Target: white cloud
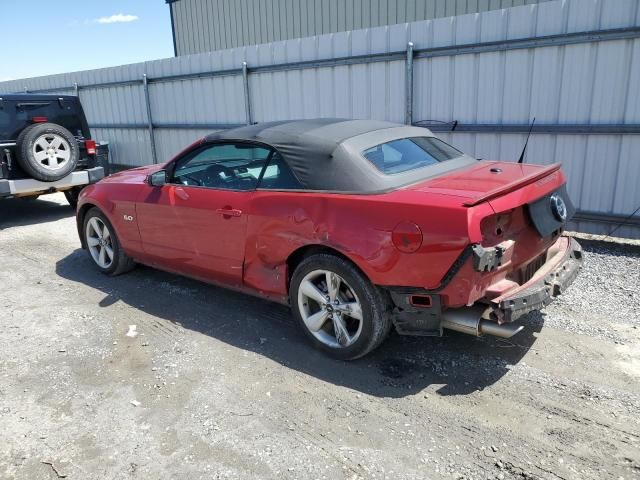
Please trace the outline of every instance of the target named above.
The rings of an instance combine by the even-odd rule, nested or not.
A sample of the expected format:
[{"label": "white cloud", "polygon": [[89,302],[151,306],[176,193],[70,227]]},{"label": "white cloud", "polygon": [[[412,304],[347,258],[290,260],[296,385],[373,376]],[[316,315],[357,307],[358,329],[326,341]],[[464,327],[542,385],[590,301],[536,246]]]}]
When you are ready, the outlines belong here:
[{"label": "white cloud", "polygon": [[122,23],[126,23],[136,21],[139,17],[135,15],[125,14],[120,13],[116,14],[106,17],[101,17],[93,21],[102,24]]}]

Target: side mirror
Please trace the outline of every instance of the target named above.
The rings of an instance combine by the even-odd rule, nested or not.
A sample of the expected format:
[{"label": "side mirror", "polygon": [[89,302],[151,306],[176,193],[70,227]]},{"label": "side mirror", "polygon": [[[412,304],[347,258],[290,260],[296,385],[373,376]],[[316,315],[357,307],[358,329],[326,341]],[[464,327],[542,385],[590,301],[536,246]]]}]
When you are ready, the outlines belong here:
[{"label": "side mirror", "polygon": [[167,174],[166,170],[160,170],[148,176],[147,181],[149,185],[154,186],[164,186],[167,182]]}]

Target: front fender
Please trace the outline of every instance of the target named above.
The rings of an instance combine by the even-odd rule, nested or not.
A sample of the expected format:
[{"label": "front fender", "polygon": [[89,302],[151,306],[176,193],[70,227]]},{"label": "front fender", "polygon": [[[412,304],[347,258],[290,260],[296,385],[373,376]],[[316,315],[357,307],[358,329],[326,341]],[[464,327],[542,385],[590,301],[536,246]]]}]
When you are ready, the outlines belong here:
[{"label": "front fender", "polygon": [[93,207],[98,208],[107,218],[114,229],[121,246],[129,256],[133,256],[142,251],[141,239],[136,220],[136,198],[140,187],[134,184],[123,184],[101,182],[86,187],[81,193],[79,198],[76,221],[82,248],[86,248],[83,232],[83,224],[86,213]]}]

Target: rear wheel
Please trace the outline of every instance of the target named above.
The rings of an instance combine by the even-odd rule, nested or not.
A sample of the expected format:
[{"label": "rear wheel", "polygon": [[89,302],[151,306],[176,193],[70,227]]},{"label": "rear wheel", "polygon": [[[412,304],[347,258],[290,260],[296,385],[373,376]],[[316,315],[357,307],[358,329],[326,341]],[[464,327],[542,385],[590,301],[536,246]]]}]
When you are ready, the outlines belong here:
[{"label": "rear wheel", "polygon": [[127,255],[121,247],[115,231],[110,223],[98,208],[93,208],[87,212],[84,219],[83,228],[85,244],[90,257],[99,270],[106,274],[117,276],[130,270],[135,266],[135,262]]},{"label": "rear wheel", "polygon": [[290,292],[290,301],[293,312],[304,332],[314,345],[336,358],[346,360],[358,358],[368,353],[380,345],[387,336],[391,328],[391,323],[385,298],[373,284],[352,264],[346,260],[330,254],[316,254],[305,259],[297,267],[292,277]]}]

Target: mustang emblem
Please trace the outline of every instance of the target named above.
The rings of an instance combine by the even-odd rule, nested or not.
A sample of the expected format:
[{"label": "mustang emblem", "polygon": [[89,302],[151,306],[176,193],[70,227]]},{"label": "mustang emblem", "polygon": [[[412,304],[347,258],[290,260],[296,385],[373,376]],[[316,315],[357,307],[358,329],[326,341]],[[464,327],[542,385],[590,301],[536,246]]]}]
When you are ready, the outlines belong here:
[{"label": "mustang emblem", "polygon": [[566,205],[563,199],[557,194],[553,194],[550,198],[551,210],[554,215],[559,221],[564,222],[567,217],[567,210]]}]

